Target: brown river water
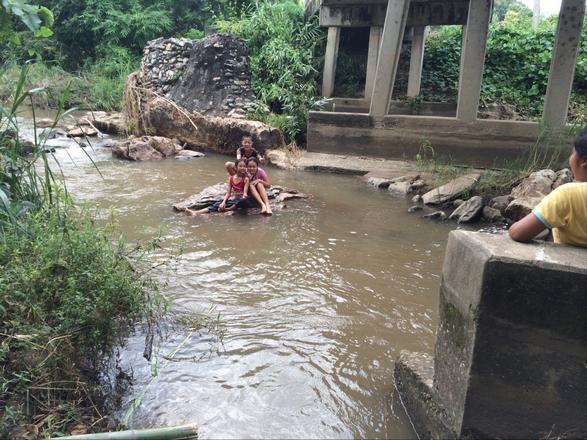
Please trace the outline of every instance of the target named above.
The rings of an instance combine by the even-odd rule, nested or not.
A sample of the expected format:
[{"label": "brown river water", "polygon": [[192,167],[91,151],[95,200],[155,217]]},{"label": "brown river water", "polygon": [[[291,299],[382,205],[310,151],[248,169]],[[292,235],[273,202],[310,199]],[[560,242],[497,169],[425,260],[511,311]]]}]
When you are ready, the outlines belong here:
[{"label": "brown river water", "polygon": [[[271,181],[311,194],[309,200],[291,201],[273,216],[210,216],[191,218],[174,212],[170,205],[211,185],[225,180],[224,157],[211,154],[200,159],[136,163],[113,160],[108,149],[88,150],[101,171],[103,178],[79,148],[59,149],[55,153],[66,176],[68,189],[77,199],[99,204],[103,213],[111,206],[127,241],[146,241],[162,230],[165,246],[181,248],[181,257],[174,270],[166,270],[164,294],[173,299],[174,308],[219,317],[225,332],[221,345],[204,331],[186,339],[186,331],[171,328],[158,343],[159,355],[166,354],[181,346],[175,362],[160,361],[156,379],[151,380],[150,365],[143,357],[144,335],[139,330],[120,351],[120,365],[133,370],[133,386],[123,399],[121,415],[149,383],[132,420],[135,428],[198,422],[201,438],[412,438],[416,436],[393,390],[393,364],[402,349],[432,353],[437,316],[437,301],[443,255],[450,226],[407,213],[408,202],[367,186],[355,177],[268,169]],[[165,250],[152,257],[164,259]]]}]

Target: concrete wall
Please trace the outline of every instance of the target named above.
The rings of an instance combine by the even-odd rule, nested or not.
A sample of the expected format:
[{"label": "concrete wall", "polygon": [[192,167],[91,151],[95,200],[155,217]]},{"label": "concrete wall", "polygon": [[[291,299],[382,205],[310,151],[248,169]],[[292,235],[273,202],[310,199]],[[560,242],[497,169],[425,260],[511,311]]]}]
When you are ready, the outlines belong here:
[{"label": "concrete wall", "polygon": [[[390,113],[396,115],[415,115],[430,116],[455,117],[456,113],[456,104],[452,103],[421,102],[416,105],[412,105],[406,101],[392,101],[390,104]],[[325,111],[331,111],[349,113],[368,113],[370,106],[370,99],[354,98],[334,98],[322,107]]]},{"label": "concrete wall", "polygon": [[[340,154],[363,155],[387,158],[414,158],[423,142],[429,142],[438,156],[450,156],[455,162],[475,166],[496,166],[503,165],[505,161],[519,159],[521,155],[535,144],[540,134],[539,124],[533,122],[498,120],[478,120],[466,123],[449,117],[440,117],[397,115],[386,115],[381,123],[375,125],[368,114],[331,112],[310,112],[308,124],[308,151]],[[552,148],[562,148],[565,156],[571,144],[571,135],[564,133],[549,145]]]},{"label": "concrete wall", "polygon": [[[324,27],[336,26],[341,27],[359,27],[380,26],[384,25],[387,4],[387,0],[381,1],[376,0],[366,1],[355,0],[351,2],[338,0],[339,1],[323,1],[320,7],[320,25]],[[412,0],[407,19],[407,26],[449,25],[466,24],[469,0],[457,0],[449,2],[439,0],[433,1],[422,1]]]},{"label": "concrete wall", "polygon": [[[585,438],[587,434],[587,375],[587,286],[587,249],[550,244],[520,244],[512,241],[506,236],[460,231],[450,233],[445,258],[439,304],[439,322],[434,357],[433,387],[421,390],[429,381],[430,373],[409,365],[409,361],[417,358],[403,354],[396,372],[406,399],[416,400],[405,405],[418,409],[411,415],[420,419],[415,423],[423,435],[446,436],[446,429],[456,437],[491,438],[542,438],[563,436],[571,438]],[[428,380],[414,380],[415,376],[428,376]]]}]

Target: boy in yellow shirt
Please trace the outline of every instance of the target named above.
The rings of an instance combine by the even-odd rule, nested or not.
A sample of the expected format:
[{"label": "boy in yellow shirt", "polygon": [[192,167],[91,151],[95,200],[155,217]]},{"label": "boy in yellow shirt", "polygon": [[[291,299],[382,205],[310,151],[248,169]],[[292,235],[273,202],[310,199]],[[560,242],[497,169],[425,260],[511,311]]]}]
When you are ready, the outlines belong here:
[{"label": "boy in yellow shirt", "polygon": [[563,185],[554,190],[541,201],[530,214],[512,225],[509,230],[510,237],[515,241],[528,242],[547,228],[552,230],[554,243],[564,243],[587,248],[587,129],[585,129],[577,136],[569,162],[570,167],[576,181]]}]

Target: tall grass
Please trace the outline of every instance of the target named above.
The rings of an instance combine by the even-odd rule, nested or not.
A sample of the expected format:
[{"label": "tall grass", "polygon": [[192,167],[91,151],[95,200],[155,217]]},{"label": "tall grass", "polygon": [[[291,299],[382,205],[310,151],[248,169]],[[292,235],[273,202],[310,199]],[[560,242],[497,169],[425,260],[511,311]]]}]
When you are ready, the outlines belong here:
[{"label": "tall grass", "polygon": [[[18,430],[31,428],[45,437],[68,433],[73,425],[93,425],[95,429],[103,428],[108,420],[100,414],[104,395],[98,383],[98,376],[111,349],[138,320],[152,320],[166,306],[157,293],[157,284],[144,274],[150,269],[141,263],[145,248],[139,247],[130,250],[112,225],[98,226],[89,210],[74,203],[52,168],[50,155],[37,135],[29,153],[25,154],[19,135],[19,121],[16,115],[20,105],[33,103],[35,95],[44,90],[26,90],[28,68],[24,68],[13,91],[14,100],[10,106],[0,108],[0,438],[13,438]],[[67,90],[59,99],[57,116],[52,127],[69,112],[62,111],[68,97]]]}]

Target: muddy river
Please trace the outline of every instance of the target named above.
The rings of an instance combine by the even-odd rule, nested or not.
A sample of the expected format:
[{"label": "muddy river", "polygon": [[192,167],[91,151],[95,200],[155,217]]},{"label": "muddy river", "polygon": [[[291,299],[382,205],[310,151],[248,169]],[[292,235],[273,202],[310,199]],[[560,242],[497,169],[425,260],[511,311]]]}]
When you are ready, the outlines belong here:
[{"label": "muddy river", "polygon": [[[355,177],[268,169],[271,180],[310,194],[309,200],[291,201],[272,217],[252,216],[212,216],[192,218],[173,212],[170,205],[226,178],[222,167],[225,157],[210,155],[200,159],[137,163],[113,160],[108,149],[87,150],[102,173],[102,177],[79,148],[58,149],[56,155],[65,173],[69,191],[78,199],[99,204],[104,215],[111,206],[128,241],[146,241],[161,231],[166,249],[180,249],[181,258],[173,270],[165,270],[165,295],[173,299],[173,309],[219,317],[224,334],[221,342],[205,331],[189,334],[182,329],[170,330],[157,344],[160,360],[156,379],[152,381],[150,364],[143,358],[144,336],[140,332],[128,340],[120,355],[122,365],[132,369],[135,381],[123,401],[123,414],[134,397],[144,394],[132,420],[135,428],[198,422],[201,438],[285,438],[416,437],[393,392],[393,361],[403,349],[432,353],[437,314],[437,298],[443,256],[450,225],[425,220],[406,212],[408,202],[367,186]],[[172,363],[161,357],[180,348]],[[164,258],[165,250],[153,258]]]}]

